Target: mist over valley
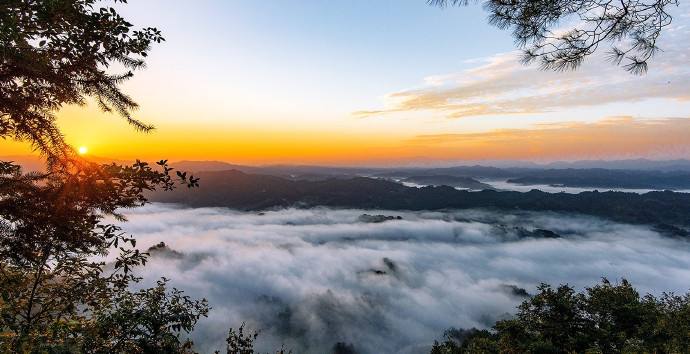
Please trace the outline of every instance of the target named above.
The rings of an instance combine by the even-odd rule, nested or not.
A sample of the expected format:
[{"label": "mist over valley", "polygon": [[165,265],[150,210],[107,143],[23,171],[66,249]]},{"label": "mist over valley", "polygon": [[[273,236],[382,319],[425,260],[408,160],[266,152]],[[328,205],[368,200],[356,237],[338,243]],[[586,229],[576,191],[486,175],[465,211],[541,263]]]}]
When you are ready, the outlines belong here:
[{"label": "mist over valley", "polygon": [[337,343],[351,344],[357,353],[428,353],[431,344],[448,328],[489,328],[498,319],[510,317],[519,303],[535,292],[539,283],[567,283],[581,290],[603,277],[618,280],[624,277],[635,283],[640,292],[658,294],[662,291],[686,292],[690,282],[690,241],[666,235],[649,226],[622,224],[598,218],[550,212],[497,212],[484,210],[408,211],[315,208],[299,209],[294,208],[249,212],[220,208],[190,208],[179,205],[155,203],[127,212],[126,231],[137,234],[142,250],[152,246],[150,262],[141,273],[149,284],[160,276],[170,276],[174,285],[185,289],[189,295],[208,298],[214,310],[208,319],[200,322],[192,337],[204,352],[221,347],[227,327],[247,323],[248,328],[260,330],[259,351],[268,352],[283,345],[300,353],[331,352]]}]

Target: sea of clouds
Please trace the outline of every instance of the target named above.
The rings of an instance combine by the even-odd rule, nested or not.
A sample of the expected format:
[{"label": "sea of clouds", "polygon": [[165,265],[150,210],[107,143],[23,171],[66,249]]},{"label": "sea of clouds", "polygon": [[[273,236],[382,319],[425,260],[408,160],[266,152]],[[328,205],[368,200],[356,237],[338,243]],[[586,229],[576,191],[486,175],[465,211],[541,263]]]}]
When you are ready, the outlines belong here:
[{"label": "sea of clouds", "polygon": [[[351,344],[357,353],[425,353],[447,327],[487,328],[496,320],[508,316],[525,297],[521,288],[532,294],[540,282],[567,283],[581,289],[606,277],[612,280],[627,278],[642,292],[660,293],[664,291],[686,292],[690,286],[690,242],[660,235],[648,227],[615,223],[596,218],[548,213],[474,211],[416,212],[316,209],[288,209],[254,213],[217,208],[186,208],[174,205],[156,203],[129,211],[125,229],[137,237],[139,247],[145,249],[162,241],[174,252],[164,249],[153,253],[149,264],[141,271],[147,286],[163,275],[189,295],[207,298],[213,308],[208,319],[202,319],[192,337],[201,353],[223,348],[227,329],[246,322],[246,327],[261,331],[258,348],[262,352],[273,352],[282,345],[296,353],[329,353],[337,342]],[[379,223],[363,222],[360,217],[363,213],[399,216],[403,218]],[[521,230],[547,229],[560,234],[561,238],[525,237]]]}]

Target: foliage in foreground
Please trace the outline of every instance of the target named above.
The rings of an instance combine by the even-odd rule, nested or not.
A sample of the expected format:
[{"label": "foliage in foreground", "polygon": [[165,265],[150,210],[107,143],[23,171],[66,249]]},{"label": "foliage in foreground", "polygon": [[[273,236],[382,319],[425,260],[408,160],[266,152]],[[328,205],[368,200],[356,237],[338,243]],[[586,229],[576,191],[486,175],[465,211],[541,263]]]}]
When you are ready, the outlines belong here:
[{"label": "foliage in foreground", "polygon": [[[104,112],[115,112],[136,129],[148,132],[153,128],[132,116],[138,104],[120,89],[122,83],[132,77],[135,70],[142,68],[151,44],[164,41],[159,31],[150,27],[136,29],[111,6],[127,0],[7,0],[0,3],[0,138],[28,142],[47,160],[46,172],[25,174],[15,163],[0,161],[0,348],[2,352],[38,353],[83,352],[172,353],[189,351],[190,343],[180,337],[182,333],[191,331],[198,319],[208,312],[206,301],[192,300],[176,289],[168,290],[164,279],[154,288],[135,291],[130,290],[140,279],[133,274],[133,269],[146,263],[147,255],[136,249],[136,240],[108,221],[107,217],[125,221],[117,211],[146,204],[145,192],[159,189],[170,190],[179,185],[195,187],[198,180],[179,171],[176,176],[163,160],[154,167],[139,161],[132,165],[98,165],[78,158],[66,143],[55,119],[55,112],[66,105],[84,105],[91,98]],[[115,73],[108,70],[115,63],[125,72]]]},{"label": "foliage in foreground", "polygon": [[[205,301],[191,301],[177,290],[167,293],[164,280],[154,288],[132,293],[129,287],[141,280],[133,274],[133,269],[146,263],[147,255],[136,249],[136,239],[122,232],[119,226],[104,222],[107,215],[122,219],[117,209],[136,207],[146,202],[142,193],[158,188],[172,189],[177,184],[164,160],[157,170],[139,161],[131,166],[107,165],[101,166],[84,162],[68,171],[23,174],[18,166],[8,162],[0,162],[0,347],[17,352],[55,351],[59,348],[89,348],[89,352],[111,352],[122,346],[128,348],[146,338],[151,338],[150,346],[170,346],[181,331],[190,331],[197,319],[207,313]],[[196,182],[180,177],[180,182],[192,187]],[[135,322],[114,322],[113,317]],[[109,254],[112,261],[104,261]],[[107,326],[113,331],[103,331]],[[160,316],[167,313],[175,316]]]},{"label": "foliage in foreground", "polygon": [[[542,69],[560,71],[577,69],[587,57],[604,48],[608,44],[607,58],[612,64],[621,66],[630,73],[642,74],[647,72],[649,60],[661,49],[656,45],[661,34],[672,22],[672,17],[669,13],[669,9],[679,5],[679,0],[623,0],[613,1],[591,0],[484,0],[483,5],[489,13],[489,22],[501,29],[511,30],[516,45],[523,50],[523,59],[525,63],[537,62]],[[426,0],[430,4],[443,7],[449,4],[456,5],[467,5],[471,0]],[[568,22],[575,22],[573,26],[568,26]]]},{"label": "foliage in foreground", "polygon": [[[152,43],[159,43],[164,40],[159,30],[151,27],[137,29],[110,6],[127,0],[3,0],[0,8],[0,137],[29,142],[55,164],[69,156],[71,149],[65,142],[54,113],[65,105],[85,105],[90,97],[104,112],[116,112],[137,130],[150,131],[153,127],[133,117],[132,112],[139,107],[132,98],[120,90],[120,84],[133,77],[133,72],[145,66],[145,59]],[[122,68],[123,72],[113,73],[108,70],[115,62]]]},{"label": "foliage in foreground", "polygon": [[690,293],[684,295],[664,294],[660,297],[649,295],[641,296],[628,281],[622,280],[620,284],[614,284],[604,278],[602,282],[579,293],[566,284],[555,288],[545,284],[540,285],[537,294],[521,304],[516,315],[511,319],[498,321],[491,331],[474,329],[468,330],[450,330],[445,333],[443,342],[434,344],[431,354],[493,353],[690,353]]}]

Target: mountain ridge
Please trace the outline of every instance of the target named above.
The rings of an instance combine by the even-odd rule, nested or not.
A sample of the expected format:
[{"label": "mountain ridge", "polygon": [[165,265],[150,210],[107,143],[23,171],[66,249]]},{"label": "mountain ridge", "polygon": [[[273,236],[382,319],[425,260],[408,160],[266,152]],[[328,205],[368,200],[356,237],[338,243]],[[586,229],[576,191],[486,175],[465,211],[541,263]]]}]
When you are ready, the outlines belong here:
[{"label": "mountain ridge", "polygon": [[537,190],[525,192],[483,190],[476,192],[463,191],[447,186],[413,188],[387,180],[362,177],[317,180],[290,180],[276,176],[248,174],[237,170],[204,172],[197,174],[201,179],[200,188],[180,189],[170,192],[153,192],[148,195],[151,201],[183,204],[193,207],[225,207],[242,210],[261,210],[290,207],[313,207],[317,206],[345,208],[400,210],[431,210],[481,208],[503,210],[524,210],[575,213],[606,218],[621,222],[636,224],[690,226],[690,194],[667,191],[641,194],[618,192],[583,192],[578,194],[548,193]]}]

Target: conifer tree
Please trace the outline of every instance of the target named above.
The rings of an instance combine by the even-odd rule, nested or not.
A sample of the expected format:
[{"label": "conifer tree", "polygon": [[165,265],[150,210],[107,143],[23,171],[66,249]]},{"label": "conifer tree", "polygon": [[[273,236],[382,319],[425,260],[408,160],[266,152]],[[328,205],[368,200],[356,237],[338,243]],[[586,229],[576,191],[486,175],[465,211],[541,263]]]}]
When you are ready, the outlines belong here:
[{"label": "conifer tree", "polygon": [[[482,2],[484,7],[489,13],[489,22],[501,29],[510,30],[518,47],[524,50],[522,60],[526,63],[537,62],[542,69],[559,71],[577,69],[585,59],[608,44],[607,59],[634,74],[647,73],[649,60],[661,49],[656,45],[661,33],[673,22],[668,9],[679,4],[678,0],[623,0],[617,1],[601,0],[487,0]],[[468,5],[471,0],[426,0],[429,4],[442,7],[449,5]]]}]

